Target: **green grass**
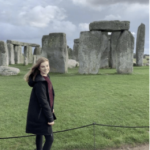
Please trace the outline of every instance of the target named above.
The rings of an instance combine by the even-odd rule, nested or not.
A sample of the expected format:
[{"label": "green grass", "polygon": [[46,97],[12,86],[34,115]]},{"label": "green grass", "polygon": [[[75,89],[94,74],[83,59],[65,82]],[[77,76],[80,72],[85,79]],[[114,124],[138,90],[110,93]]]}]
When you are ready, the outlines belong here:
[{"label": "green grass", "polygon": [[[149,56],[145,56],[147,57],[143,58],[143,66],[147,66],[145,65],[150,63],[149,62],[148,60]],[[136,63],[136,59],[134,58],[133,57],[133,62]]]},{"label": "green grass", "polygon": [[[53,127],[54,132],[90,124],[94,122],[101,124],[131,126],[149,126],[149,66],[144,66],[142,67],[134,67],[132,75],[124,75],[116,74],[116,69],[100,69],[99,74],[95,75],[82,75],[78,74],[78,68],[69,69],[67,74],[50,73],[51,78],[54,88],[56,97],[55,98],[55,112],[57,119]],[[0,138],[7,137],[29,135],[25,133],[26,117],[30,95],[32,88],[22,79],[32,65],[24,66],[20,64],[18,65],[10,65],[10,66],[19,68],[21,71],[17,76],[0,76]],[[133,129],[95,126],[95,144],[97,149],[109,147],[117,147],[124,144],[149,143],[149,137],[148,128],[140,129]],[[93,149],[94,140],[93,135],[94,126],[89,126],[90,127],[65,132],[55,133],[54,136],[54,142],[51,150]],[[33,150],[35,147],[35,136],[30,137],[15,139],[0,140],[0,150]]]}]

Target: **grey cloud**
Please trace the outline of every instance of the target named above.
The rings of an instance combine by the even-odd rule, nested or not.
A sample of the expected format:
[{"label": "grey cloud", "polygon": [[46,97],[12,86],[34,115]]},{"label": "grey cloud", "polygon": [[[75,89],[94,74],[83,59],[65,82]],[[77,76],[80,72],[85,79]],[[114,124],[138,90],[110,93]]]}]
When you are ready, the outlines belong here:
[{"label": "grey cloud", "polygon": [[145,4],[149,4],[149,0],[110,0],[112,1],[108,0],[87,0],[86,2],[92,5],[96,5],[94,6],[101,5],[107,5],[119,3],[126,3],[131,4],[136,3]]},{"label": "grey cloud", "polygon": [[[33,0],[29,0],[23,1],[19,3],[15,0],[11,0],[9,4],[4,3],[7,1],[0,0],[1,5],[0,6],[0,23],[1,33],[0,40],[5,40],[9,39],[32,43],[36,43],[41,45],[41,39],[43,35],[47,35],[53,32],[62,32],[66,33],[67,40],[67,44],[71,48],[73,48],[73,40],[80,37],[80,33],[81,29],[79,28],[79,24],[83,24],[87,23],[87,24],[91,22],[96,21],[104,20],[105,18],[109,19],[113,19],[117,17],[120,20],[130,20],[130,31],[135,33],[135,41],[136,39],[136,35],[138,26],[143,22],[146,26],[146,41],[149,41],[149,23],[148,18],[149,16],[147,12],[148,5],[140,5],[135,3],[146,4],[149,2],[144,0],[137,1],[139,0],[125,0],[127,1],[117,0],[112,1],[110,0],[87,0],[85,6],[81,5],[76,5],[70,0],[55,0],[57,1],[49,0],[39,0],[41,1]],[[62,7],[65,11],[64,15],[68,16],[62,20],[55,19],[48,23],[48,26],[41,28],[31,27],[29,24],[23,25],[25,23],[23,21],[27,22],[27,20],[21,19],[16,18],[20,12],[27,12],[27,13],[33,9],[33,7],[38,6],[46,7],[47,5],[56,6],[61,9]],[[149,42],[145,42],[145,53],[148,53]],[[98,8],[100,6],[104,9],[98,10],[93,8]],[[92,6],[92,10],[91,7],[88,6]],[[108,5],[113,4],[115,5]],[[122,2],[127,2],[125,3]]]},{"label": "grey cloud", "polygon": [[17,39],[25,39],[25,38],[29,40],[32,38],[37,38],[42,37],[39,35],[41,35],[39,30],[37,28],[29,27],[18,26],[6,23],[0,23],[0,28],[2,29],[1,32],[0,40]]}]

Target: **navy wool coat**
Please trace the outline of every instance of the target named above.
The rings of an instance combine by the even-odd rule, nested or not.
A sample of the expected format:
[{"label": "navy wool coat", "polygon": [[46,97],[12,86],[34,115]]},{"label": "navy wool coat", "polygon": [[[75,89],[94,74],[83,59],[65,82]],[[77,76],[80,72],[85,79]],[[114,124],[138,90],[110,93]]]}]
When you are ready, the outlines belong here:
[{"label": "navy wool coat", "polygon": [[[53,101],[53,105],[51,110],[50,104],[50,101],[48,88],[48,84],[47,82],[41,74],[39,72],[36,77],[34,82],[31,75],[29,77],[29,81],[28,83],[30,87],[32,87],[28,109],[26,127],[26,133],[30,133],[43,135],[47,135],[51,134],[52,130],[52,129],[51,125],[48,125],[48,122],[52,122],[54,120],[52,111],[53,111],[54,106],[54,102]],[[54,93],[54,88],[53,91],[53,99],[55,94]],[[49,75],[48,76],[50,79]]]}]

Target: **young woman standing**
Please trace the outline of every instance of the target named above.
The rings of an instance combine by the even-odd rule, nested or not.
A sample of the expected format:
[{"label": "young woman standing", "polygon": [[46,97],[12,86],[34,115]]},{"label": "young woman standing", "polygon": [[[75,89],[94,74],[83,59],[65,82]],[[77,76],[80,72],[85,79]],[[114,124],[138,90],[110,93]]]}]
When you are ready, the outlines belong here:
[{"label": "young woman standing", "polygon": [[[28,83],[30,87],[32,87],[28,109],[27,118],[26,129],[26,133],[31,133],[36,134],[36,150],[45,150],[50,150],[51,147],[53,142],[53,136],[52,125],[54,125],[54,121],[56,118],[54,114],[54,90],[48,74],[50,71],[49,60],[43,57],[42,57],[37,60],[36,64],[33,65],[29,72],[25,75],[25,79]],[[43,149],[42,148],[43,134],[45,137],[45,142],[43,148]]]}]

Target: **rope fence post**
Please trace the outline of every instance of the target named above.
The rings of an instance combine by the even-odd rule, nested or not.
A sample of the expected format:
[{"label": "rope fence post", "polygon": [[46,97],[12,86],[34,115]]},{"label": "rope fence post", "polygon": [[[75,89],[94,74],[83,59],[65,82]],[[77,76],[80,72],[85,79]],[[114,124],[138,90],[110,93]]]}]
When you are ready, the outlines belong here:
[{"label": "rope fence post", "polygon": [[94,150],[96,150],[95,147],[95,122],[93,122],[93,131],[94,143]]}]

